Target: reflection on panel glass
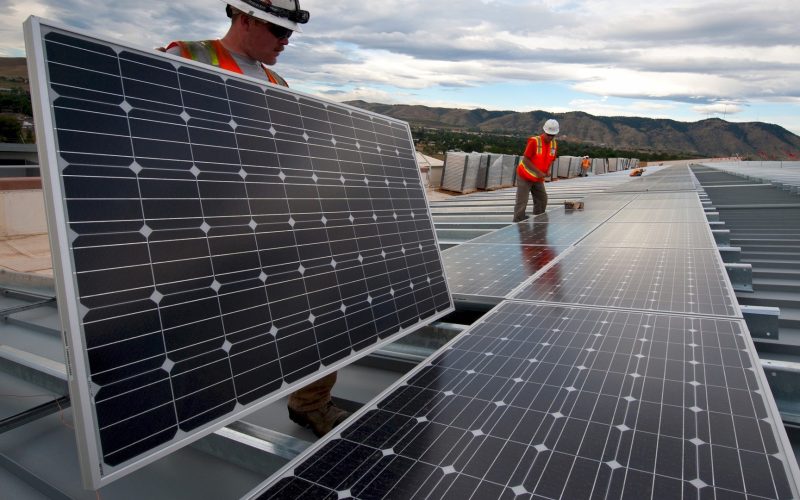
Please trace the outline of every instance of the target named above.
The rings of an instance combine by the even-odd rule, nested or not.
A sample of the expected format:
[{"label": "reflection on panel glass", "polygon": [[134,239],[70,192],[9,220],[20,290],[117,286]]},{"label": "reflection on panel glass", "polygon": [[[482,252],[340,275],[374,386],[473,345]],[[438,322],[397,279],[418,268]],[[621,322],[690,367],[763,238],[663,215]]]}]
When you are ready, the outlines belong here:
[{"label": "reflection on panel glass", "polygon": [[657,223],[694,223],[707,222],[707,218],[704,212],[696,207],[693,206],[668,209],[650,208],[652,209],[625,208],[611,218],[608,222]]},{"label": "reflection on panel glass", "polygon": [[770,411],[770,392],[756,375],[757,364],[745,337],[748,331],[741,320],[705,318],[505,302],[381,397],[364,414],[258,492],[258,498],[490,498],[694,498],[791,498],[796,487],[787,470],[793,458],[783,446],[781,422]]},{"label": "reflection on panel glass", "polygon": [[469,295],[481,297],[505,297],[526,280],[554,260],[566,248],[547,246],[478,244],[466,243],[445,250],[442,254],[449,286],[452,293],[458,295]]},{"label": "reflection on panel glass", "polygon": [[715,249],[717,246],[707,223],[615,223],[609,222],[600,226],[578,244],[582,247],[622,247],[665,248],[699,248]]},{"label": "reflection on panel glass", "polygon": [[625,248],[605,248],[580,245],[559,260],[559,270],[546,271],[514,295],[516,299],[671,312],[704,314],[726,316],[738,316],[736,301],[728,284],[716,250]]},{"label": "reflection on panel glass", "polygon": [[501,244],[534,245],[568,246],[577,242],[598,225],[594,223],[574,223],[566,224],[550,223],[543,219],[537,217],[507,226],[470,241],[471,244]]}]

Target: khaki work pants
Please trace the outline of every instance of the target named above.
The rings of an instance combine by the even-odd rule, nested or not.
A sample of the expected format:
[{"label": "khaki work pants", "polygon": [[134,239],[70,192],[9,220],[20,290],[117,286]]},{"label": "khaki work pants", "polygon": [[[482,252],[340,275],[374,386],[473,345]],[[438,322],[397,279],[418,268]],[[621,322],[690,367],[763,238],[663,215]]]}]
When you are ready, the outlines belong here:
[{"label": "khaki work pants", "polygon": [[517,185],[516,200],[514,208],[514,217],[513,222],[519,222],[526,219],[525,213],[527,206],[529,192],[533,197],[533,215],[544,213],[547,205],[548,198],[545,187],[544,182],[533,182],[517,177]]},{"label": "khaki work pants", "polygon": [[297,412],[307,412],[317,410],[326,406],[331,399],[331,391],[337,379],[337,372],[333,372],[315,381],[296,391],[289,396],[288,403],[288,407]]}]

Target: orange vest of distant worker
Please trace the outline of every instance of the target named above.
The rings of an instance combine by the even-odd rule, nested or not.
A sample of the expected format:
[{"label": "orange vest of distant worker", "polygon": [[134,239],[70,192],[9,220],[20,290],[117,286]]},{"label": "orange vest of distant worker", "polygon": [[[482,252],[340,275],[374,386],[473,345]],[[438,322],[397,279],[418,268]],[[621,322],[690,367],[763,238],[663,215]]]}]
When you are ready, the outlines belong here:
[{"label": "orange vest of distant worker", "polygon": [[[231,54],[222,44],[219,40],[207,40],[205,41],[173,41],[165,48],[168,50],[176,46],[180,48],[180,53],[182,57],[202,62],[207,62],[211,65],[237,73],[243,74],[243,72]],[[265,66],[261,64],[270,83],[288,87],[287,82],[276,73]]]},{"label": "orange vest of distant worker", "polygon": [[517,175],[526,180],[532,182],[543,182],[549,171],[550,167],[557,155],[557,142],[555,138],[551,139],[549,148],[543,148],[543,140],[541,136],[533,136],[529,138],[524,154],[524,157],[528,158],[532,164],[534,168],[533,170],[527,168],[521,161],[517,168]]}]

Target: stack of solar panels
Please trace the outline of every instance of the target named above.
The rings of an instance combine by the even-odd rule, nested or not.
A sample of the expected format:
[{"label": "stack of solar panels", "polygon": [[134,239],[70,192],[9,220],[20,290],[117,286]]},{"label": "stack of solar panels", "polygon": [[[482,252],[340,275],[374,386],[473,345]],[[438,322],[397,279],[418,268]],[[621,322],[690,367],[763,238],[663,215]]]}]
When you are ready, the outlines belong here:
[{"label": "stack of solar panels", "polygon": [[608,158],[592,158],[592,170],[593,174],[598,175],[604,174],[608,172]]},{"label": "stack of solar panels", "polygon": [[[497,233],[498,242],[522,248],[555,248],[545,264],[513,290],[496,288],[507,299],[357,414],[350,423],[308,451],[251,495],[260,498],[302,497],[359,498],[796,498],[800,495],[799,470],[708,227],[697,194],[691,189],[668,192],[633,191],[593,197],[583,212],[553,212]],[[463,264],[489,265],[491,243],[477,240],[463,256]],[[675,167],[662,177],[674,186],[693,184],[686,167]],[[567,230],[566,225],[596,224],[584,238],[585,228]],[[579,240],[563,249],[551,244],[572,241]]]},{"label": "stack of solar panels", "polygon": [[516,165],[518,156],[510,155],[484,153],[487,159],[485,178],[479,173],[478,189],[493,190],[512,186],[514,182]]},{"label": "stack of solar panels", "polygon": [[467,154],[462,152],[457,152],[447,151],[444,163],[441,188],[446,190],[459,192],[463,189],[465,169],[467,160]]},{"label": "stack of solar panels", "polygon": [[519,161],[519,155],[504,155],[503,157],[501,181],[501,185],[499,187],[503,188],[515,185],[516,177],[516,172]]},{"label": "stack of solar panels", "polygon": [[479,177],[480,170],[486,171],[485,165],[488,159],[484,154],[474,152],[472,153],[448,152],[446,155],[442,185],[442,189],[465,194],[473,192],[478,189]]},{"label": "stack of solar panels", "polygon": [[59,304],[65,339],[77,443],[86,487],[98,488],[231,422],[453,310],[407,123],[324,100],[158,52],[137,50],[72,32],[31,17],[25,24],[32,92]]},{"label": "stack of solar panels", "polygon": [[498,189],[504,187],[502,180],[504,157],[507,155],[495,154],[487,154],[488,158],[487,167],[487,172],[483,189],[490,190]]},{"label": "stack of solar panels", "polygon": [[460,192],[465,194],[473,192],[478,189],[478,184],[479,174],[482,169],[485,173],[486,164],[488,159],[485,154],[474,152],[467,155],[467,160],[464,175],[464,181]]},{"label": "stack of solar panels", "polygon": [[488,153],[481,153],[478,162],[478,168],[475,185],[477,189],[483,190],[487,189],[488,178],[489,174],[490,165],[493,160],[493,156],[495,157],[498,155],[492,155]]},{"label": "stack of solar panels", "polygon": [[571,178],[575,177],[579,174],[581,158],[573,156],[559,156],[557,160],[556,168],[557,176],[561,178]]}]

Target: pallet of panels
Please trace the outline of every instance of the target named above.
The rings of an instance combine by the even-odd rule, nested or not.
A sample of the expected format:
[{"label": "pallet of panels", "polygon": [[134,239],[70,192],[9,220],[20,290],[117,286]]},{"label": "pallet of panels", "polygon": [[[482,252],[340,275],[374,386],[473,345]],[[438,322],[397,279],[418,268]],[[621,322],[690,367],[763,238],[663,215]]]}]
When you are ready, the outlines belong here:
[{"label": "pallet of panels", "polygon": [[478,165],[478,169],[476,177],[476,188],[480,190],[485,190],[487,185],[489,172],[489,166],[491,159],[491,155],[488,153],[481,153]]},{"label": "pallet of panels", "polygon": [[489,157],[485,189],[488,190],[493,190],[505,187],[502,182],[503,174],[503,165],[504,159],[508,155],[490,154]]},{"label": "pallet of panels", "polygon": [[474,152],[467,155],[467,159],[465,167],[463,183],[459,192],[465,194],[474,192],[478,190],[479,174],[483,166],[485,172],[485,164],[487,159],[485,155],[481,153]]},{"label": "pallet of panels", "polygon": [[467,153],[448,151],[446,154],[443,170],[441,188],[445,190],[460,192],[463,188],[465,170],[467,159]]},{"label": "pallet of panels", "polygon": [[569,177],[570,168],[570,164],[573,157],[571,156],[559,156],[555,161],[552,168],[554,177],[565,178]]},{"label": "pallet of panels", "polygon": [[595,175],[599,175],[604,174],[608,172],[608,159],[604,158],[592,158],[592,173]]}]

